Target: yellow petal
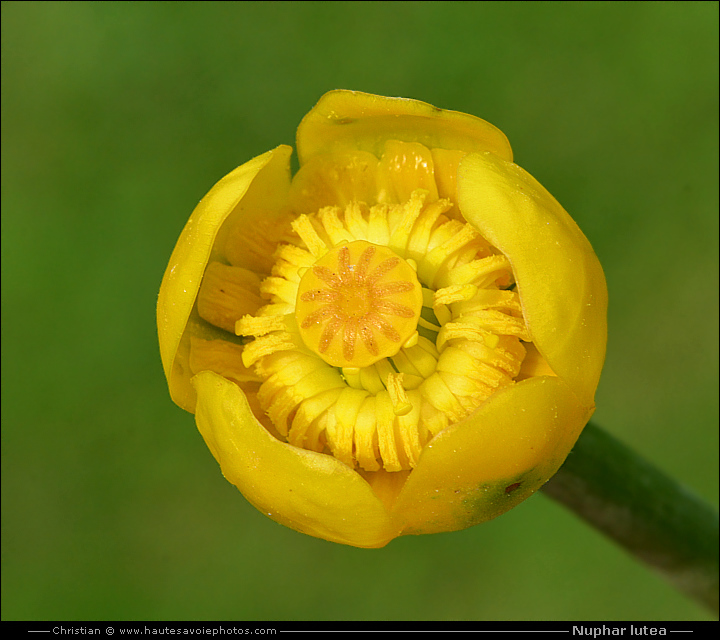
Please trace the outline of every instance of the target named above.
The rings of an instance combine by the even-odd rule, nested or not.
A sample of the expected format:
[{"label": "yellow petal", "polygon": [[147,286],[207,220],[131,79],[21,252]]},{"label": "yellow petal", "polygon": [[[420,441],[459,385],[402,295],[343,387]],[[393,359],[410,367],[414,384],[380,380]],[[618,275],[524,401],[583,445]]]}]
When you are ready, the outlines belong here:
[{"label": "yellow petal", "polygon": [[255,209],[247,211],[241,205],[247,200],[262,200],[267,192],[274,192],[283,198],[289,187],[289,159],[292,149],[283,145],[252,160],[233,171],[217,183],[198,205],[185,226],[172,254],[162,282],[157,305],[157,321],[162,362],[173,400],[181,407],[192,412],[195,405],[195,393],[190,384],[191,373],[189,365],[189,326],[200,327],[203,323],[193,309],[205,269],[211,257],[217,260],[213,247],[222,225],[232,213],[248,226],[252,226]]},{"label": "yellow petal", "polygon": [[402,98],[391,98],[353,91],[339,90],[326,93],[302,121],[297,131],[297,148],[301,165],[318,154],[350,150],[360,150],[369,152],[379,158],[382,154],[386,140],[395,140],[420,143],[431,149],[435,147],[472,152],[490,151],[507,160],[512,160],[512,151],[506,136],[498,129],[484,120],[459,112],[443,110],[423,102]]},{"label": "yellow petal", "polygon": [[449,427],[437,435],[424,449],[418,463],[400,493],[393,509],[394,516],[404,524],[403,534],[431,533],[458,530],[492,519],[513,507],[537,490],[555,473],[566,457],[593,411],[582,406],[568,386],[560,378],[542,377],[531,379],[497,391],[470,417]]},{"label": "yellow petal", "polygon": [[592,406],[605,355],[607,335],[607,289],[602,268],[589,242],[572,219],[556,200],[531,176],[521,168],[490,153],[468,155],[461,162],[458,175],[458,199],[463,216],[491,243],[506,255],[513,267],[524,315],[532,340],[553,371],[571,387],[586,406]]},{"label": "yellow petal", "polygon": [[237,386],[213,372],[205,371],[192,379],[197,395],[196,420],[198,428],[228,481],[237,486],[251,504],[277,522],[301,532],[331,541],[359,547],[375,548],[383,546],[400,533],[398,527],[392,523],[388,512],[366,481],[355,471],[331,456],[297,448],[273,438],[251,412],[246,398]]},{"label": "yellow petal", "polygon": [[439,197],[451,201],[453,204],[452,208],[445,214],[449,217],[456,218],[461,218],[456,205],[457,179],[457,169],[461,160],[468,152],[452,149],[433,148],[431,151],[434,163],[434,174]]},{"label": "yellow petal", "polygon": [[[380,202],[402,203],[407,202],[418,189],[426,190],[428,201],[434,201],[438,199],[438,190],[435,177],[433,156],[428,148],[421,144],[400,142],[396,140],[387,140],[382,157],[378,165],[378,186],[379,198]],[[408,230],[405,235],[410,235]]]},{"label": "yellow petal", "polygon": [[338,206],[344,209],[351,202],[373,202],[376,196],[376,172],[378,161],[372,154],[356,150],[330,155],[315,156],[311,162],[302,166],[293,179],[289,197],[292,209],[298,213],[309,213],[317,211],[326,206]]}]

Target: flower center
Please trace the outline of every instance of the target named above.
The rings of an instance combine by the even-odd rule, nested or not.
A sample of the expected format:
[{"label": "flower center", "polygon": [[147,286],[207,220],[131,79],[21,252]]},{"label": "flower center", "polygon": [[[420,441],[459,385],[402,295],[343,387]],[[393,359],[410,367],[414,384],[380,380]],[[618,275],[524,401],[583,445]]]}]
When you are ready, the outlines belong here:
[{"label": "flower center", "polygon": [[343,244],[330,250],[305,272],[299,284],[295,315],[303,342],[330,365],[340,367],[367,367],[384,358],[394,356],[406,341],[414,335],[422,307],[422,288],[411,265],[387,248],[359,240]]},{"label": "flower center", "polygon": [[[254,404],[255,413],[271,432],[294,446],[330,454],[349,466],[367,471],[406,471],[415,467],[426,444],[449,425],[467,417],[498,389],[515,383],[526,351],[521,341],[530,341],[517,291],[506,288],[514,281],[510,262],[489,245],[472,226],[444,215],[453,206],[446,200],[427,201],[428,192],[416,189],[403,204],[349,202],[344,209],[332,206],[293,219],[287,244],[277,246],[271,273],[256,287],[241,268],[216,264],[208,268],[198,299],[198,312],[205,321],[243,337],[242,346],[219,340],[195,341],[190,354],[190,369],[210,368],[239,383]],[[248,287],[260,295],[248,295]]]}]

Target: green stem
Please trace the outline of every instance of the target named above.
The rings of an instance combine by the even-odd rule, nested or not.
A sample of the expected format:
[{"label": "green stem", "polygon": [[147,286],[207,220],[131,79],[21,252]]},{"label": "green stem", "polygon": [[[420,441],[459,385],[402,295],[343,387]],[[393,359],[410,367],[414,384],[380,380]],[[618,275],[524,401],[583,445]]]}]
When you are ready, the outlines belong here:
[{"label": "green stem", "polygon": [[543,488],[544,492],[567,507],[661,573],[679,589],[709,608],[717,615],[718,611],[718,515],[712,508],[597,426],[588,424],[562,468]]}]

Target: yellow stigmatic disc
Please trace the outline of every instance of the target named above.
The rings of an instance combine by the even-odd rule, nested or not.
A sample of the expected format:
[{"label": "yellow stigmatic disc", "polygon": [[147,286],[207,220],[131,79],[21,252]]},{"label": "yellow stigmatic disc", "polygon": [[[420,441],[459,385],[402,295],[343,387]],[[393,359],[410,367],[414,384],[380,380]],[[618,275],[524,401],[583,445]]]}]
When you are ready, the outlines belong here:
[{"label": "yellow stigmatic disc", "polygon": [[330,365],[338,367],[367,367],[384,358],[393,356],[416,332],[423,301],[421,285],[412,266],[388,248],[360,240],[338,245],[324,254],[301,278],[297,296],[295,313],[301,336],[305,344]]}]

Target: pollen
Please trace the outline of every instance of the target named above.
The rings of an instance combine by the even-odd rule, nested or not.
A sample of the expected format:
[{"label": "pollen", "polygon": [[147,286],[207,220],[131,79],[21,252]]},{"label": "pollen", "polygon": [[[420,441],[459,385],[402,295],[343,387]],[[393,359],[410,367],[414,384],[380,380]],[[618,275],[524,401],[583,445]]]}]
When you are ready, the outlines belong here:
[{"label": "pollen", "polygon": [[302,277],[298,289],[295,315],[303,342],[327,363],[336,367],[367,367],[385,358],[394,356],[415,333],[423,302],[422,289],[414,269],[390,249],[361,240],[342,244],[324,254]]}]

